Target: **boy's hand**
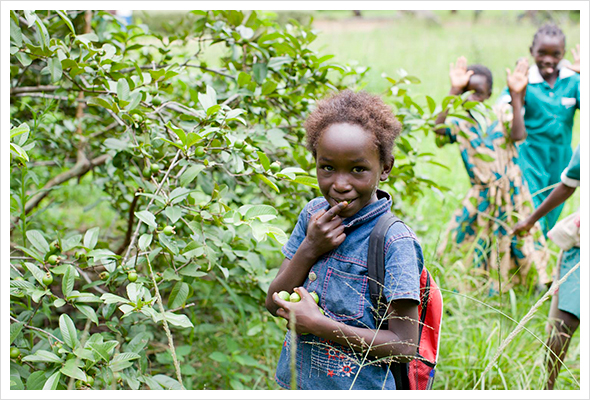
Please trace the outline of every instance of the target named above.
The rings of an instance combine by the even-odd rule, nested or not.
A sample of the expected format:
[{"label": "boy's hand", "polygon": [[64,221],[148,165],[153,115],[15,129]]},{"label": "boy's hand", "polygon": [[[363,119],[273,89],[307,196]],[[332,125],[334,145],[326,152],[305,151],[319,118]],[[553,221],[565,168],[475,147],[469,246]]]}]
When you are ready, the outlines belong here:
[{"label": "boy's hand", "polygon": [[506,70],[507,74],[507,81],[508,87],[511,92],[515,94],[519,94],[525,91],[528,81],[528,67],[529,69],[528,61],[524,58],[518,59],[518,61],[513,74],[508,67]]},{"label": "boy's hand", "polygon": [[300,295],[301,299],[299,302],[294,303],[281,299],[275,291],[272,296],[273,301],[280,307],[275,314],[287,320],[287,326],[289,326],[292,311],[295,321],[296,332],[300,334],[307,333],[313,333],[318,325],[318,323],[322,318],[326,318],[320,311],[318,306],[315,301],[306,289],[302,287],[298,287],[293,290]]},{"label": "boy's hand", "polygon": [[571,50],[573,56],[574,62],[574,63],[567,67],[578,73],[580,73],[580,45],[578,44],[577,43],[576,48]]},{"label": "boy's hand", "polygon": [[457,59],[456,65],[450,64],[450,72],[449,74],[452,86],[451,91],[455,94],[461,94],[468,84],[470,78],[474,71],[467,71],[467,62],[466,57],[462,56]]},{"label": "boy's hand", "polygon": [[320,211],[312,216],[308,224],[307,230],[307,234],[305,239],[312,250],[313,254],[318,257],[327,252],[336,248],[345,240],[346,236],[344,233],[345,228],[342,224],[342,219],[338,214],[348,206],[348,202],[342,202],[325,211]]},{"label": "boy's hand", "polygon": [[529,234],[530,228],[531,230],[534,225],[534,223],[529,222],[528,218],[525,220],[520,222],[516,224],[511,233],[513,235],[525,236]]}]

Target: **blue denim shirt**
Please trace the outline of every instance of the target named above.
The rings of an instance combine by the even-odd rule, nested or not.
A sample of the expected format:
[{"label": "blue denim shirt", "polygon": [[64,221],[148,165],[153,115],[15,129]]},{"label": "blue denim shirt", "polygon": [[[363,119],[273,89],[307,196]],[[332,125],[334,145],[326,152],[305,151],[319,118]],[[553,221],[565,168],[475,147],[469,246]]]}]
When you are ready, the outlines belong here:
[{"label": "blue denim shirt", "polygon": [[[324,309],[326,316],[349,325],[363,328],[376,329],[376,322],[369,292],[367,263],[370,234],[380,216],[390,210],[392,204],[391,197],[386,192],[378,190],[378,202],[367,205],[354,216],[344,219],[346,239],[338,248],[323,255],[313,266],[303,286],[309,291],[316,291],[320,299],[319,305]],[[353,352],[351,348],[313,335],[297,335],[297,389],[362,389],[395,389],[394,379],[386,364],[376,362],[367,366],[369,358],[363,363],[364,355]],[[411,229],[402,223],[396,223],[388,230],[384,248],[385,258],[385,279],[383,293],[388,302],[395,299],[410,299],[419,301],[419,281],[423,263],[422,249]],[[312,200],[305,206],[289,239],[282,249],[284,256],[291,259],[306,236],[307,226],[311,216],[321,210],[327,210],[330,204],[321,196]],[[278,364],[275,379],[281,387],[289,388],[291,379],[290,362],[291,333],[287,332]]]}]

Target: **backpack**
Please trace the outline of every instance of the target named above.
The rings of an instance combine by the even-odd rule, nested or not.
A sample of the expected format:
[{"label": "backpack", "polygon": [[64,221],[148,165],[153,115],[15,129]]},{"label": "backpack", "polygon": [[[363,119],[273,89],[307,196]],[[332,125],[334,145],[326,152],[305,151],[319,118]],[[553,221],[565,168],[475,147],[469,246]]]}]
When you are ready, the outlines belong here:
[{"label": "backpack", "polygon": [[[438,286],[427,269],[423,267],[420,278],[420,302],[418,309],[420,321],[417,351],[414,359],[407,363],[391,363],[390,368],[395,379],[397,390],[427,390],[431,389],[434,377],[437,360],[442,318],[443,300]],[[388,305],[382,295],[385,271],[384,264],[384,252],[385,236],[390,226],[402,221],[389,212],[380,217],[370,236],[368,260],[369,288],[371,299],[379,318],[383,318]],[[382,325],[387,329],[387,320],[384,320]]]}]

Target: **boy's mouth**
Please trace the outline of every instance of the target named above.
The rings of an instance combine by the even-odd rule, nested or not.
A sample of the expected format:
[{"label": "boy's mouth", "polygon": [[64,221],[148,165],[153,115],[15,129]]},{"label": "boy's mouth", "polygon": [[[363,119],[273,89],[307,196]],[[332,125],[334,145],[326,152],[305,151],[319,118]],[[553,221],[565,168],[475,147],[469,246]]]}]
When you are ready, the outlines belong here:
[{"label": "boy's mouth", "polygon": [[351,206],[349,205],[357,199],[358,198],[346,199],[338,199],[331,197],[332,201],[336,203],[334,204],[338,204],[343,202],[347,202],[348,204],[347,208]]}]

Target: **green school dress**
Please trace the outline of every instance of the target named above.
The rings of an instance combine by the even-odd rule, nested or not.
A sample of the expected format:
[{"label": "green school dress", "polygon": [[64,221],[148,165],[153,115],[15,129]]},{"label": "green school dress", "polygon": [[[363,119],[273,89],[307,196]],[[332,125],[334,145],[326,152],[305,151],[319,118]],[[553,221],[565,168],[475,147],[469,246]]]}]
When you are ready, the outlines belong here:
[{"label": "green school dress", "polygon": [[[524,120],[527,133],[527,137],[519,146],[519,163],[533,198],[536,209],[550,193],[552,189],[542,190],[560,182],[560,174],[568,164],[572,154],[571,143],[575,112],[580,106],[579,74],[566,67],[570,64],[568,60],[562,60],[557,66],[559,73],[558,79],[552,87],[543,79],[536,64],[529,68],[528,85],[526,91],[524,109]],[[558,219],[564,204],[561,204],[540,220],[545,235]],[[508,88],[504,88],[499,103],[509,103],[511,99]]]},{"label": "green school dress", "polygon": [[476,118],[476,124],[462,119],[449,118],[446,123],[451,126],[446,131],[446,136],[437,136],[437,145],[441,146],[450,143],[457,143],[472,186],[453,215],[438,250],[439,255],[445,254],[452,247],[457,247],[467,256],[465,261],[477,266],[482,266],[488,271],[496,286],[498,278],[493,276],[499,268],[502,290],[507,290],[515,283],[524,283],[532,266],[536,269],[539,283],[547,283],[549,279],[545,269],[549,255],[546,249],[546,243],[539,224],[535,225],[528,235],[523,237],[510,234],[511,228],[519,221],[529,216],[533,210],[532,199],[517,162],[518,151],[509,136],[512,120],[511,106],[498,104],[494,109],[495,120],[491,119],[488,111],[481,114],[472,113]]}]

